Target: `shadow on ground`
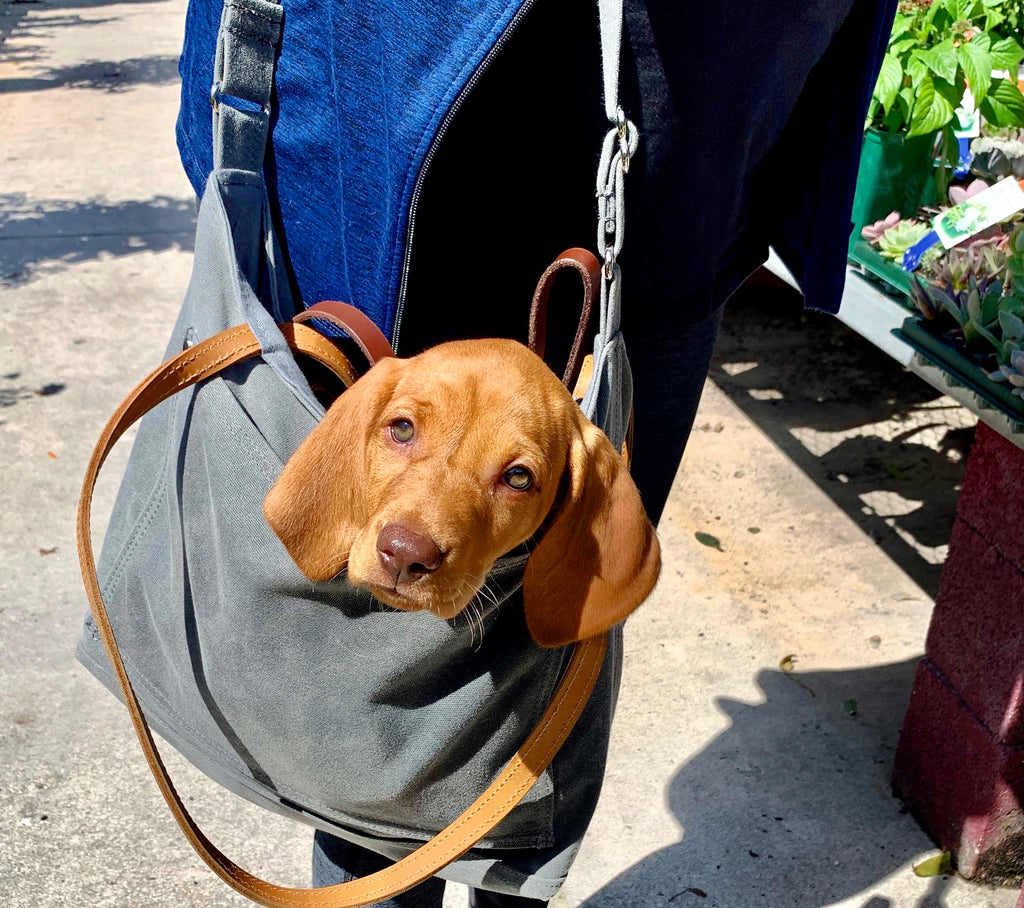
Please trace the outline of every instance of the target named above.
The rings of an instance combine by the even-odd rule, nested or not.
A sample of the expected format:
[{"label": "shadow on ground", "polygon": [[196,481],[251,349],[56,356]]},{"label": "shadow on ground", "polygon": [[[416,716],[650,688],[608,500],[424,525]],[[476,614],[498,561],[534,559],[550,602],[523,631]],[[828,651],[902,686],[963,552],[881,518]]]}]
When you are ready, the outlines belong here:
[{"label": "shadow on ground", "polygon": [[[896,908],[897,902],[885,895],[885,878],[928,849],[928,843],[888,787],[892,758],[917,663],[917,659],[864,669],[793,674],[766,670],[756,677],[765,700],[755,705],[722,698],[716,704],[731,719],[730,727],[680,769],[668,787],[668,804],[683,830],[682,840],[647,857],[586,900],[580,908],[665,905],[728,908],[759,905],[817,908],[864,893],[865,908]],[[908,903],[904,883],[899,908],[938,908],[951,881],[947,876],[920,881],[920,896]]]},{"label": "shadow on ground", "polygon": [[133,200],[110,204],[97,200],[82,202],[59,199],[39,200],[17,195],[0,195],[0,285],[25,282],[38,270],[50,271],[106,256],[121,256],[146,251],[158,252],[168,249],[192,250],[194,245],[195,205],[193,201],[161,196],[142,201]]},{"label": "shadow on ground", "polygon": [[709,377],[749,418],[929,595],[936,596],[941,566],[953,524],[966,455],[973,438],[974,418],[963,408],[941,394],[831,316],[805,311],[798,293],[762,272],[729,302]]},{"label": "shadow on ground", "polygon": [[[29,13],[56,10],[94,9],[110,6],[120,6],[163,1],[159,0],[0,0],[0,56],[11,62],[28,62],[36,59],[36,54],[41,45],[26,45],[15,55],[8,52],[3,46],[6,39],[15,29],[26,28],[23,23]],[[73,26],[94,26],[110,22],[113,17],[105,19],[84,19],[72,11],[63,16],[47,16],[45,20],[32,22],[31,30],[23,30],[23,37],[48,38],[51,30]]]},{"label": "shadow on ground", "polygon": [[[93,60],[73,66],[58,67],[46,70],[40,75],[29,78],[16,78],[0,79],[0,93],[30,92],[60,88],[88,89],[112,92],[126,91],[140,84],[155,85],[169,85],[178,81],[177,56],[151,56],[140,58],[110,61]],[[67,24],[85,24],[78,21]]]}]

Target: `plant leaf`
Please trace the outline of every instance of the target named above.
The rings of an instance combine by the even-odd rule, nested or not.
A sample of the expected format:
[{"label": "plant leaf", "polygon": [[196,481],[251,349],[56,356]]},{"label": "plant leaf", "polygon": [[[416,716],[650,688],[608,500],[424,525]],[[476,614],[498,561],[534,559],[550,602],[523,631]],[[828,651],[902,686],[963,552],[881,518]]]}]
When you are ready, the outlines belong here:
[{"label": "plant leaf", "polygon": [[928,67],[933,73],[949,83],[955,83],[958,69],[958,56],[951,37],[929,49],[919,52],[918,56]]},{"label": "plant leaf", "polygon": [[920,877],[929,877],[938,876],[950,872],[952,865],[952,859],[950,851],[944,851],[939,854],[926,859],[913,866],[914,874]]},{"label": "plant leaf", "polygon": [[911,83],[909,87],[912,92],[915,97],[923,80],[931,78],[931,73],[929,68],[926,64],[920,57],[921,51],[914,51],[904,65],[905,73],[910,77]]},{"label": "plant leaf", "polygon": [[695,535],[696,540],[703,545],[713,548],[719,551],[723,551],[720,540],[712,534],[697,531]]},{"label": "plant leaf", "polygon": [[998,79],[993,82],[988,95],[980,106],[981,113],[990,124],[999,127],[1004,127],[1024,125],[1024,96],[1016,85],[1008,79]]},{"label": "plant leaf", "polygon": [[[917,95],[911,115],[907,137],[926,135],[936,131],[950,122],[954,115],[953,106],[936,89],[931,75],[926,75],[918,86]],[[986,103],[991,102],[991,96],[986,99]],[[1024,104],[1022,104],[1022,113],[1024,113]]]},{"label": "plant leaf", "polygon": [[1010,312],[1002,309],[999,313],[999,324],[1002,331],[1004,340],[1019,340],[1024,339],[1024,320]]},{"label": "plant leaf", "polygon": [[878,80],[874,92],[875,97],[886,111],[893,105],[902,83],[904,73],[903,68],[898,58],[891,53],[887,53],[883,58]]},{"label": "plant leaf", "polygon": [[957,59],[962,68],[976,105],[980,105],[987,95],[992,78],[991,74],[993,67],[991,55],[986,50],[987,42],[979,42],[981,37],[988,37],[983,35],[976,40],[964,43],[955,51]]},{"label": "plant leaf", "polygon": [[1024,56],[1024,48],[1012,37],[1006,37],[993,43],[990,49],[990,55],[994,69],[1007,70],[1012,74],[1016,72],[1019,65]]}]

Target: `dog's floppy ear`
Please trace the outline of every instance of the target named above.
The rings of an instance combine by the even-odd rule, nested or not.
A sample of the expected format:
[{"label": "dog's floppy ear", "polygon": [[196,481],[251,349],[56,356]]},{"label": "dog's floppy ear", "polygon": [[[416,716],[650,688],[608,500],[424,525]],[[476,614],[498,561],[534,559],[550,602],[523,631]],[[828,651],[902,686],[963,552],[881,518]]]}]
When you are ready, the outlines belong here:
[{"label": "dog's floppy ear", "polygon": [[368,519],[365,484],[367,480],[366,457],[369,444],[383,406],[391,398],[402,362],[391,357],[381,360],[339,397],[287,462],[265,499],[263,507],[264,516],[299,568],[310,580],[319,581],[332,578],[346,566],[351,546],[358,531]]},{"label": "dog's floppy ear", "polygon": [[581,431],[571,444],[565,492],[554,517],[528,561],[523,585],[525,614],[530,634],[541,646],[556,647],[604,633],[638,607],[653,589],[660,572],[660,546],[625,464],[602,432],[581,417]]}]

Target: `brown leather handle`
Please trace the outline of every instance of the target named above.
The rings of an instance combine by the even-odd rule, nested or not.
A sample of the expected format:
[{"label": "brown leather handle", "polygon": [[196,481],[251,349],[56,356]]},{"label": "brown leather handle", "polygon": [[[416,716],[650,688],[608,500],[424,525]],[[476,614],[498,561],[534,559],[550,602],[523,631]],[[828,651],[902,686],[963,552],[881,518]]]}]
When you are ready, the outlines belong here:
[{"label": "brown leather handle", "polygon": [[293,322],[302,323],[318,320],[326,321],[341,329],[355,342],[366,357],[371,366],[380,359],[395,356],[390,343],[374,322],[364,313],[350,304],[337,301],[322,301],[295,315]]},{"label": "brown leather handle", "polygon": [[[110,450],[126,429],[156,405],[185,388],[261,352],[259,344],[247,326],[230,329],[184,351],[155,370],[134,389],[115,412],[101,434],[87,468],[77,515],[78,550],[83,579],[98,632],[120,685],[135,731],[157,785],[183,833],[202,860],[228,885],[256,903],[274,908],[356,908],[388,898],[419,884],[466,852],[512,810],[542,773],[572,729],[590,695],[602,665],[607,645],[604,635],[577,644],[569,664],[551,702],[540,723],[500,775],[461,816],[410,855],[382,871],[335,886],[309,890],[277,886],[248,873],[220,852],[199,828],[178,795],[164,765],[126,671],[105,608],[97,577],[90,530],[91,505],[97,476]],[[347,385],[356,380],[350,364],[334,345],[311,328],[300,323],[279,326],[293,349],[328,365]]]},{"label": "brown leather handle", "polygon": [[572,389],[580,367],[580,357],[592,316],[595,299],[600,289],[601,263],[588,249],[574,247],[560,254],[543,273],[535,289],[530,312],[528,347],[543,359],[545,351],[548,304],[553,283],[558,274],[566,268],[571,268],[579,274],[583,283],[583,301],[579,323],[563,377],[563,384]]}]

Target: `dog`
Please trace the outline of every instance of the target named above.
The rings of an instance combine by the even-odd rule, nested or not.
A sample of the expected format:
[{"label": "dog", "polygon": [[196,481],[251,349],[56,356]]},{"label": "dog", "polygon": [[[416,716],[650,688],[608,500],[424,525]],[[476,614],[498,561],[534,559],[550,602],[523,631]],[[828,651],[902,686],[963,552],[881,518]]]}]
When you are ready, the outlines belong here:
[{"label": "dog", "polygon": [[660,546],[624,460],[601,431],[585,418],[572,396],[540,358],[515,340],[490,339],[446,342],[409,359],[383,358],[340,396],[286,464],[264,501],[264,516],[304,575],[312,581],[328,580],[345,571],[351,585],[367,588],[378,601],[402,611],[427,610],[442,619],[453,619],[475,598],[496,559],[527,542],[530,550],[522,589],[528,631],[540,646],[557,647],[605,632],[632,612],[651,593],[660,572]]}]

